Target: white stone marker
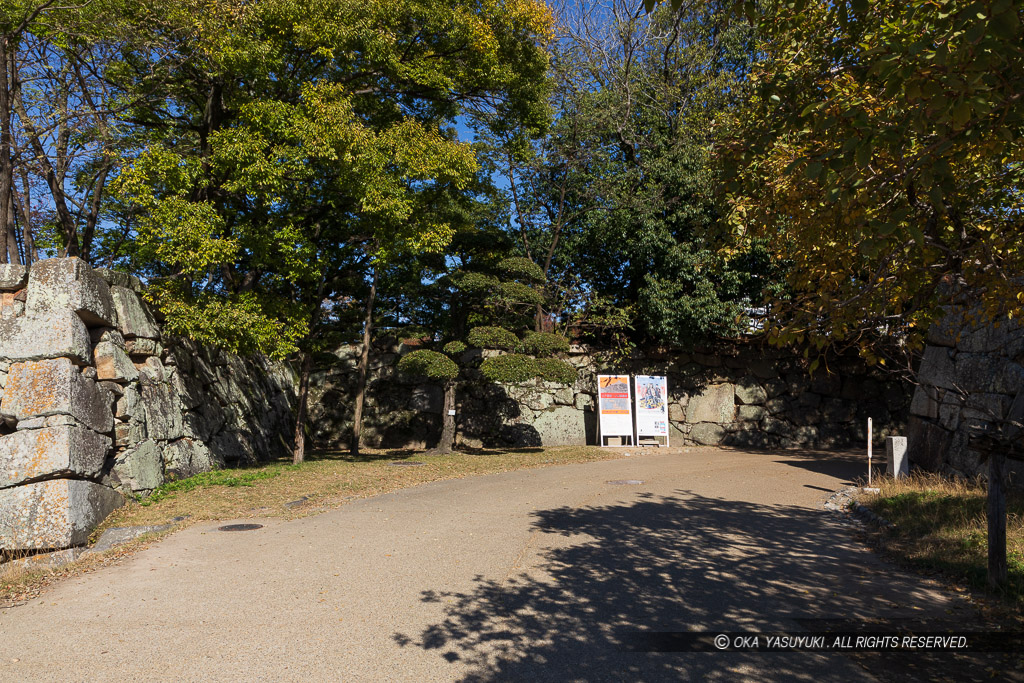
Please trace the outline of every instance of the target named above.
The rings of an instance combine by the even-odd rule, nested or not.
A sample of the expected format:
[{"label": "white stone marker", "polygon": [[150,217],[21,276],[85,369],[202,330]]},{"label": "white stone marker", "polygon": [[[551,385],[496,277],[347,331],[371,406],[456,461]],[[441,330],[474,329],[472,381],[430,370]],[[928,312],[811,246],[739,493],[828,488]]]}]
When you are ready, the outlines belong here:
[{"label": "white stone marker", "polygon": [[886,438],[887,475],[897,478],[908,476],[909,472],[909,459],[907,455],[907,437],[899,436],[890,436]]}]

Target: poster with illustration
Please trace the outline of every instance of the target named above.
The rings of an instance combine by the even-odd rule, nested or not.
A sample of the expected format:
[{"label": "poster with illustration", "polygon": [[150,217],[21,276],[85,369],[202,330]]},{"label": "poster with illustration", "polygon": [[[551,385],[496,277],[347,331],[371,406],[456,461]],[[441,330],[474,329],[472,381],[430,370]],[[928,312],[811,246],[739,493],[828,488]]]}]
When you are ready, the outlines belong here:
[{"label": "poster with illustration", "polygon": [[605,445],[606,437],[621,437],[621,445],[632,445],[634,441],[632,414],[632,400],[630,384],[630,379],[628,375],[598,375],[598,389],[601,444]]},{"label": "poster with illustration", "polygon": [[636,430],[638,441],[642,441],[643,437],[665,437],[665,445],[668,445],[668,414],[667,381],[666,377],[640,375],[635,377],[636,393]]}]

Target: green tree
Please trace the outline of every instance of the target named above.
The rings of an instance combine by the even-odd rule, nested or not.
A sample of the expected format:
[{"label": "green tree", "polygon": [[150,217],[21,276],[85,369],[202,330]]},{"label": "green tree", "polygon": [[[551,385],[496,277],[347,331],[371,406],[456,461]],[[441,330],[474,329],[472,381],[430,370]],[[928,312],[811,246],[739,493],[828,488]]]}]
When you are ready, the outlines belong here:
[{"label": "green tree", "polygon": [[314,350],[323,347],[331,305],[345,299],[354,272],[384,266],[407,254],[443,251],[453,231],[431,208],[437,193],[464,189],[478,168],[473,147],[457,140],[452,123],[462,112],[487,112],[491,127],[544,123],[547,56],[542,47],[551,20],[545,6],[530,0],[488,2],[407,0],[384,2],[266,0],[259,3],[222,1],[195,18],[194,37],[175,48],[188,56],[164,106],[140,109],[135,116],[152,131],[153,142],[116,179],[122,209],[138,216],[134,259],[155,277],[148,296],[164,311],[169,329],[240,350],[257,350],[280,356],[300,351],[300,385],[295,460],[303,459],[305,399]]},{"label": "green tree", "polygon": [[526,254],[545,267],[549,282],[571,283],[575,277],[588,297],[574,305],[581,321],[619,320],[620,327],[635,330],[636,340],[682,345],[710,337],[744,331],[748,309],[759,302],[765,287],[779,282],[766,250],[752,240],[734,240],[727,229],[728,208],[721,200],[712,145],[718,140],[721,117],[741,100],[754,52],[750,24],[736,21],[717,3],[693,4],[677,14],[665,8],[646,16],[629,0],[609,0],[560,16],[561,39],[554,57],[556,119],[551,131],[518,165],[508,161],[511,200],[516,210],[516,236]]},{"label": "green tree", "polygon": [[[481,257],[473,260],[437,279],[432,286],[446,301],[447,314],[439,320],[444,326],[431,334],[444,342],[440,350],[420,349],[403,356],[398,365],[400,372],[441,382],[444,388],[441,435],[436,452],[447,453],[453,449],[456,427],[456,393],[462,368],[478,368],[482,376],[490,382],[511,383],[539,379],[570,384],[577,378],[575,368],[554,356],[568,350],[569,342],[563,335],[529,330],[536,307],[544,304],[544,277],[541,268],[524,257],[508,257],[495,261],[488,258],[490,245]],[[503,352],[480,360],[478,355],[465,353],[471,348]],[[526,331],[521,336],[512,330]]]},{"label": "green tree", "polygon": [[[8,0],[0,6],[0,148],[0,262],[29,263],[48,252],[91,260],[109,213],[105,201],[107,183],[115,171],[119,156],[134,146],[137,128],[126,114],[141,102],[153,99],[174,59],[165,59],[161,49],[167,38],[186,28],[177,24],[174,15],[179,9],[142,0],[98,0],[73,4],[45,0]],[[136,71],[132,78],[123,78],[127,69]]]}]

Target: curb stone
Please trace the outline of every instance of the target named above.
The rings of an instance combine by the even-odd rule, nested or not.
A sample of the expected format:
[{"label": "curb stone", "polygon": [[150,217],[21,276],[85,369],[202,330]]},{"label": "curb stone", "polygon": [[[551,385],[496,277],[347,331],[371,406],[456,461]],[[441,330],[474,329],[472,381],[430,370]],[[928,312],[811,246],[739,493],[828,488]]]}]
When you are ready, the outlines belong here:
[{"label": "curb stone", "polygon": [[859,489],[855,487],[849,487],[837,491],[830,496],[824,504],[825,509],[836,512],[845,512],[854,516],[864,523],[887,529],[893,529],[896,525],[875,513],[865,506],[854,499],[854,495]]}]

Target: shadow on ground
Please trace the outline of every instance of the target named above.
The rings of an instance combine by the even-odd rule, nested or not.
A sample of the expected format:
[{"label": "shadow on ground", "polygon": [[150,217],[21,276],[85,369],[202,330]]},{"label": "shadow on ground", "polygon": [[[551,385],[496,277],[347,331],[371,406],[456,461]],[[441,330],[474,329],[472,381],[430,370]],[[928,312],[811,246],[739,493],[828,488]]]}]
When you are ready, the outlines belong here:
[{"label": "shadow on ground", "polygon": [[[775,462],[799,468],[816,473],[825,474],[838,479],[843,486],[861,485],[867,476],[867,459],[865,454],[843,451],[795,450],[782,452],[776,451],[765,451],[766,456],[774,457]],[[874,458],[873,464],[875,476],[885,472],[885,463],[884,458]]]},{"label": "shadow on ground", "polygon": [[[843,531],[823,512],[792,506],[767,506],[710,498],[681,490],[665,497],[634,493],[629,501],[601,507],[548,509],[535,514],[533,547],[537,548],[536,569],[497,580],[478,576],[476,589],[469,593],[425,592],[421,600],[444,605],[445,619],[417,634],[394,634],[399,645],[437,651],[438,658],[471,667],[463,681],[521,680],[674,680],[737,679],[802,681],[856,679],[863,672],[842,656],[819,653],[658,653],[621,651],[625,634],[638,631],[741,630],[801,630],[795,619],[832,616],[863,618],[883,612],[895,617],[912,603],[941,611],[940,599],[903,577],[880,582],[856,562],[864,556],[850,549]],[[800,467],[807,459],[785,456],[785,461]]]},{"label": "shadow on ground", "polygon": [[[320,460],[350,462],[374,462],[378,461],[428,457],[435,454],[431,450],[415,449],[397,449],[363,450],[357,455],[353,455],[350,451],[338,449],[323,449],[313,451],[309,456],[308,460]],[[539,447],[529,447],[496,449],[461,447],[453,453],[479,456],[500,455],[509,453],[522,454],[541,453],[546,449]]]}]

